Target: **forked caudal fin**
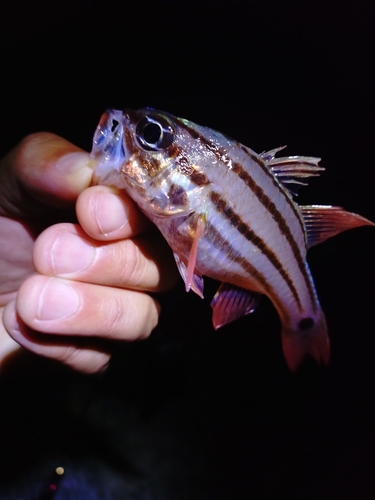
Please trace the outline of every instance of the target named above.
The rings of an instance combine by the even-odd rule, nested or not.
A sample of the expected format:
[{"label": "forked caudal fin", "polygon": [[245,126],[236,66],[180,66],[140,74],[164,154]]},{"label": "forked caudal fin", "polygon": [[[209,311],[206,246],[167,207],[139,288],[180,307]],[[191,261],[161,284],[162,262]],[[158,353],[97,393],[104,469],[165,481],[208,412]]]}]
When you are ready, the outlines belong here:
[{"label": "forked caudal fin", "polygon": [[295,371],[303,360],[305,356],[310,355],[319,363],[323,362],[325,364],[329,364],[330,351],[328,334],[324,316],[322,315],[317,322],[310,318],[305,318],[300,320],[298,326],[295,331],[283,329],[282,334],[282,345],[285,358],[288,366],[291,371]]}]

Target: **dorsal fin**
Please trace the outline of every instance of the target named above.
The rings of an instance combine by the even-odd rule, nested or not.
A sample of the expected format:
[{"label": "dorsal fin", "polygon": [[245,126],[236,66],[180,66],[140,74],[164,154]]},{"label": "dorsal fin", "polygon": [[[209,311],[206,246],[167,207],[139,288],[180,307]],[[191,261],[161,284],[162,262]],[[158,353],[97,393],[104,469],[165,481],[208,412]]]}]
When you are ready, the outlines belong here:
[{"label": "dorsal fin", "polygon": [[283,146],[263,153],[260,155],[265,161],[275,176],[291,194],[297,196],[297,191],[300,186],[306,186],[308,177],[315,177],[320,175],[320,172],[326,170],[318,165],[320,158],[301,156],[293,156],[276,158],[276,153],[285,148],[287,146]]},{"label": "dorsal fin", "polygon": [[307,244],[308,248],[324,241],[329,238],[346,230],[366,225],[375,226],[375,224],[367,219],[359,215],[345,211],[343,208],[334,206],[311,205],[313,206],[302,206],[300,207],[305,225],[307,237]]}]

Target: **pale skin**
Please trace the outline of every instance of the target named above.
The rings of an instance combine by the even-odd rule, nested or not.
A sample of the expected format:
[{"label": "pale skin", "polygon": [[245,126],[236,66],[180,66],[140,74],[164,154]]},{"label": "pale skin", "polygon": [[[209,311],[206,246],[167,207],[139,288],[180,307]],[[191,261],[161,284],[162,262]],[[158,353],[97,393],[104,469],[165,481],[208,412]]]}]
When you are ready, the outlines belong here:
[{"label": "pale skin", "polygon": [[[0,299],[1,313],[0,336],[0,360],[10,356],[18,349],[24,348],[42,356],[54,359],[85,373],[92,373],[105,369],[111,356],[111,339],[128,341],[147,338],[157,324],[160,311],[159,303],[151,292],[164,291],[173,286],[178,278],[170,249],[151,224],[125,194],[104,186],[91,186],[93,164],[88,154],[60,137],[47,133],[37,133],[26,138],[0,162]],[[70,222],[75,211],[78,223]]]}]

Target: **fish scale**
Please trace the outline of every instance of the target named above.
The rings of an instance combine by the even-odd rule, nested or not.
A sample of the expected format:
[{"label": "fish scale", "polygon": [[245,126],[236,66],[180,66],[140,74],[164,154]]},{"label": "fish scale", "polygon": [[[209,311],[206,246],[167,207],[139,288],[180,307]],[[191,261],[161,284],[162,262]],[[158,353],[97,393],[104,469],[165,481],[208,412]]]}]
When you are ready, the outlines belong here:
[{"label": "fish scale", "polygon": [[365,225],[374,225],[371,221],[337,207],[327,206],[313,206],[299,207],[293,199],[294,190],[322,171],[318,158],[293,156],[277,158],[280,148],[259,155],[247,147],[213,130],[150,108],[137,111],[108,110],[101,119],[94,136],[92,157],[96,162],[94,181],[99,184],[112,185],[127,192],[144,212],[157,226],[173,250],[176,262],[186,287],[203,297],[203,275],[208,276],[222,282],[212,302],[214,327],[217,328],[255,310],[261,294],[267,295],[277,310],[282,324],[282,345],[287,364],[292,370],[296,369],[305,355],[310,354],[319,362],[329,362],[329,342],[324,314],[321,309],[306,259],[307,246],[312,246],[344,230]]}]

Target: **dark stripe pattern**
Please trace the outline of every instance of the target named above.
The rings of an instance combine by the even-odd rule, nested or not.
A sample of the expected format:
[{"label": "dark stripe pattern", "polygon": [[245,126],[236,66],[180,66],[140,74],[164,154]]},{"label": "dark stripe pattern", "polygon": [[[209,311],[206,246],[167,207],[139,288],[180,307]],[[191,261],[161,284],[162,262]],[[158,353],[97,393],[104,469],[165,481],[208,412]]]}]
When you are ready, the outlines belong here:
[{"label": "dark stripe pattern", "polygon": [[[316,309],[316,299],[314,290],[307,270],[299,248],[283,216],[272,201],[265,193],[249,174],[239,163],[232,163],[225,150],[214,144],[196,130],[190,127],[181,120],[177,118],[178,124],[187,131],[193,139],[198,139],[215,155],[218,160],[222,161],[229,166],[231,163],[231,170],[241,178],[252,191],[258,199],[268,211],[277,224],[281,233],[286,237],[303,278],[307,287],[310,299],[315,311]],[[272,250],[267,247],[269,252],[264,252],[274,266],[280,273],[287,283],[300,309],[301,305],[296,289],[290,277]],[[273,182],[281,193],[283,192],[279,184],[262,160],[252,153],[244,146],[238,143],[238,147],[248,155],[250,159],[259,165],[267,177],[271,178]],[[238,226],[239,231],[244,230],[244,235],[252,238],[251,242],[255,245],[253,235],[260,240],[230,207],[226,206],[231,212],[230,216],[231,220],[238,217]],[[300,216],[293,202],[285,192],[285,199],[291,208],[300,224],[303,231],[305,231]],[[247,227],[250,233],[246,230],[243,224]],[[220,204],[225,203],[221,198]],[[277,261],[272,257],[276,257]]]},{"label": "dark stripe pattern", "polygon": [[[315,308],[315,293],[306,270],[306,267],[299,248],[284,218],[270,198],[266,195],[261,187],[256,184],[254,180],[242,166],[238,163],[234,163],[232,169],[246,184],[252,191],[258,199],[269,212],[278,225],[280,231],[286,238],[292,250],[295,259],[306,284],[312,304]],[[300,216],[298,215],[298,220],[300,220]]]},{"label": "dark stripe pattern", "polygon": [[302,310],[302,306],[296,289],[291,278],[282,265],[276,254],[269,248],[262,238],[261,238],[241,219],[239,215],[234,212],[232,208],[228,206],[224,199],[216,192],[210,192],[210,198],[217,211],[225,216],[231,223],[244,237],[261,251],[263,255],[265,255],[271,263],[280,274],[286,282],[293,295],[294,298],[300,310]]},{"label": "dark stripe pattern", "polygon": [[261,285],[265,293],[270,296],[277,305],[278,310],[281,311],[283,317],[288,322],[290,316],[288,312],[280,301],[277,294],[273,288],[268,282],[265,276],[259,271],[242,255],[219,233],[207,220],[206,233],[206,237],[212,245],[221,249],[231,261],[237,263]]},{"label": "dark stripe pattern", "polygon": [[[274,176],[267,167],[262,159],[252,153],[247,147],[243,145],[238,143],[240,149],[248,155],[252,161],[254,161],[272,181],[279,190],[284,188],[280,188],[280,184],[278,180]],[[285,192],[285,199],[288,204],[294,213],[300,224],[302,231],[304,231],[304,227],[300,215],[296,209],[295,205],[292,199]]]}]

